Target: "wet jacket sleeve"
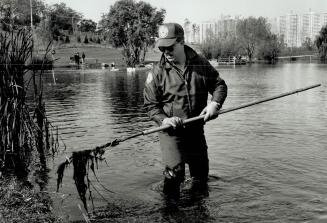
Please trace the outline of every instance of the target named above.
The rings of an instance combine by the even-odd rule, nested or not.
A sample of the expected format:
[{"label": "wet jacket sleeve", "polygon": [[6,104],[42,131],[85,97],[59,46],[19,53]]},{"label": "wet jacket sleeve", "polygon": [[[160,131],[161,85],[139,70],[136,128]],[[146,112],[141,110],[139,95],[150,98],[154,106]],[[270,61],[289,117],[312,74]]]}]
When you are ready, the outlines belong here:
[{"label": "wet jacket sleeve", "polygon": [[157,84],[157,79],[156,81],[152,71],[150,71],[148,75],[147,79],[145,83],[144,94],[144,106],[148,114],[148,116],[160,126],[162,123],[163,119],[167,117],[163,110],[163,103],[161,102],[162,94],[160,89]]},{"label": "wet jacket sleeve", "polygon": [[204,60],[205,67],[206,71],[206,81],[208,89],[209,92],[212,96],[211,100],[216,102],[220,104],[222,106],[227,96],[227,86],[225,82],[219,75],[218,71],[206,60]]}]

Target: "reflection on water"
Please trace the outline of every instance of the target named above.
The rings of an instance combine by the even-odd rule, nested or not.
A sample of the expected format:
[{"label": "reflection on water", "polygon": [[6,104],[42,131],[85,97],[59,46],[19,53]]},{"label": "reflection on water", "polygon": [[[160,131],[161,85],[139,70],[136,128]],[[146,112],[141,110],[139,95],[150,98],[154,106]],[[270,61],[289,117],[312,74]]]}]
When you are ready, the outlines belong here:
[{"label": "reflection on water", "polygon": [[[191,199],[186,193],[175,206],[166,205],[160,193],[152,189],[162,181],[162,170],[159,145],[156,134],[134,138],[110,149],[104,154],[108,164],[100,162],[97,176],[101,181],[102,187],[93,176],[89,176],[93,184],[92,191],[97,209],[97,218],[109,218],[116,222],[136,221],[167,222],[175,221],[196,222],[301,222],[322,218],[327,215],[327,198],[325,194],[327,187],[326,139],[327,123],[326,65],[310,64],[281,64],[279,65],[255,65],[232,68],[224,67],[218,69],[229,86],[229,93],[224,108],[238,105],[314,84],[321,83],[322,87],[252,107],[222,115],[216,120],[209,122],[205,128],[209,149],[210,167],[209,196],[199,199]],[[59,131],[67,149],[54,160],[50,177],[50,190],[55,191],[56,176],[55,171],[59,163],[74,151],[93,148],[120,137],[131,135],[154,126],[148,119],[143,108],[143,86],[146,76],[146,71],[129,74],[104,70],[71,70],[55,72],[55,85],[52,73],[48,74],[46,81],[47,112]],[[70,167],[64,178],[61,193],[53,196],[57,202],[58,209],[67,215],[69,219],[81,219],[80,211],[76,205],[80,203],[73,181]],[[104,187],[116,192],[110,194]]]}]

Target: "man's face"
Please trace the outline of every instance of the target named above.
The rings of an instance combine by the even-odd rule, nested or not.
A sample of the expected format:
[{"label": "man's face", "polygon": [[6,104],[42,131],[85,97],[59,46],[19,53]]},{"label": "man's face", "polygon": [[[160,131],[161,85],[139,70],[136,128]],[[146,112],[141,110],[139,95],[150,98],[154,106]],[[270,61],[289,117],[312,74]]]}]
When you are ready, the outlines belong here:
[{"label": "man's face", "polygon": [[179,61],[179,59],[184,52],[184,44],[183,46],[182,42],[176,42],[176,43],[168,47],[159,47],[159,50],[164,53],[164,54],[168,61],[176,63],[180,62]]}]

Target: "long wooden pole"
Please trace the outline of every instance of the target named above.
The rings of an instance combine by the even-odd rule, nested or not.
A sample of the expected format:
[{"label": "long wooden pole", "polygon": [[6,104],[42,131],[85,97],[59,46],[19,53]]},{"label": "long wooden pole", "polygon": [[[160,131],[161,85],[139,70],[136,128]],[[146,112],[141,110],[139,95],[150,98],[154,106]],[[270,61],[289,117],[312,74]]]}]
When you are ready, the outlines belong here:
[{"label": "long wooden pole", "polygon": [[[220,110],[219,113],[219,115],[248,107],[266,102],[294,94],[308,90],[314,88],[321,86],[321,84],[318,84],[310,86],[303,88],[297,89],[292,91],[277,95],[269,97],[256,101],[250,103],[242,104],[242,105],[229,108]],[[172,126],[168,125],[164,125],[159,127],[143,131],[141,135],[146,135],[157,132],[169,129]],[[200,120],[204,118],[204,115],[200,116],[199,116],[184,120],[183,123],[183,124],[187,124],[195,121]]]},{"label": "long wooden pole", "polygon": [[[277,95],[269,97],[256,101],[238,106],[232,107],[227,109],[223,109],[219,111],[219,115],[248,107],[259,104],[265,102],[273,100],[287,96],[301,92],[314,88],[321,86],[321,84],[317,84],[315,85],[310,86],[303,88],[297,89],[292,91]],[[95,149],[103,149],[108,147],[112,147],[119,144],[119,143],[127,140],[133,138],[144,135],[146,135],[157,132],[169,129],[172,126],[168,125],[164,125],[159,127],[146,130],[140,132],[130,136],[128,136],[124,138],[117,139],[113,141],[96,147]],[[200,120],[204,118],[204,114],[200,116],[194,117],[183,121],[183,124],[187,124],[196,121]]]}]

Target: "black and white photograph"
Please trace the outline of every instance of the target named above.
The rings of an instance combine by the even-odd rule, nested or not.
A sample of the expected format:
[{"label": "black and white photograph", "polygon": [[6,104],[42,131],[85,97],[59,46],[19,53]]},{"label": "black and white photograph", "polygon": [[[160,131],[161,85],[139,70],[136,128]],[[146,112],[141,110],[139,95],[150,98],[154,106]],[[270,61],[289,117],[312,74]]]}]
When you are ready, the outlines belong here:
[{"label": "black and white photograph", "polygon": [[260,0],[86,0],[0,0],[0,223],[117,223],[327,223],[327,0]]}]

